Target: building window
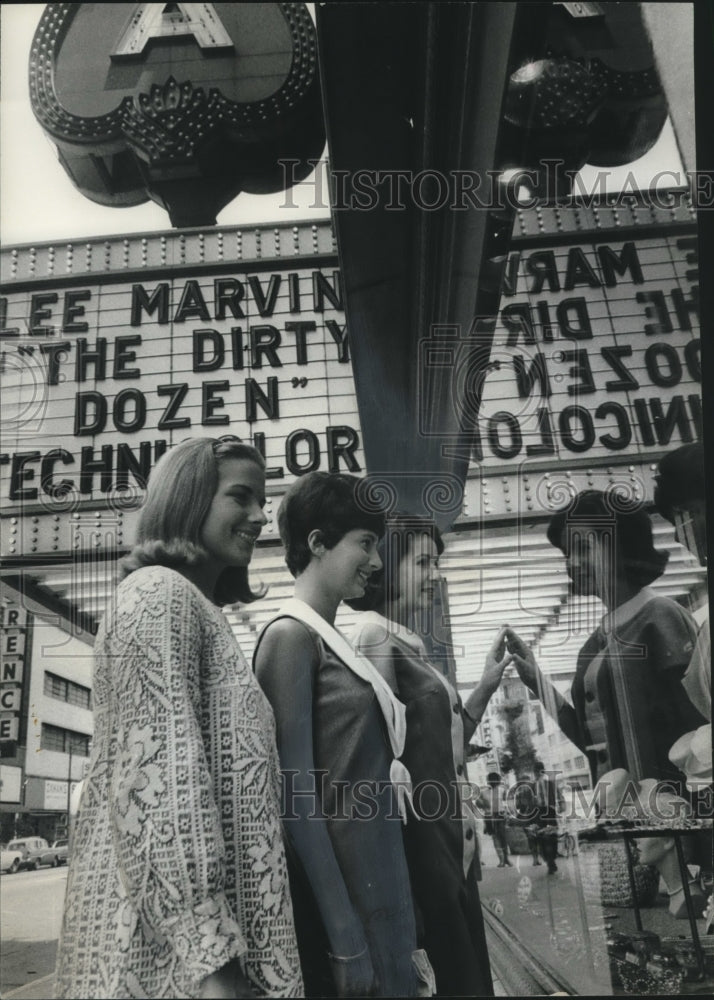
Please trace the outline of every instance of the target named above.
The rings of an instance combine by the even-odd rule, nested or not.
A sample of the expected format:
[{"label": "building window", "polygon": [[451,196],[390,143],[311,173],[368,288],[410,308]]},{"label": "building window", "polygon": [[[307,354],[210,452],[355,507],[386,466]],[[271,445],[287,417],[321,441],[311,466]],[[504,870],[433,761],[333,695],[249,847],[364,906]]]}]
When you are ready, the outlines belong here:
[{"label": "building window", "polygon": [[576,756],[574,760],[575,768],[583,768],[586,766],[586,762],[584,756],[578,755],[580,756]]},{"label": "building window", "polygon": [[90,735],[43,723],[41,733],[41,748],[47,750],[66,753],[72,752],[75,756],[89,756]]},{"label": "building window", "polygon": [[82,708],[91,709],[91,689],[87,687],[68,680],[58,675],[45,671],[44,680],[44,694],[48,696]]}]

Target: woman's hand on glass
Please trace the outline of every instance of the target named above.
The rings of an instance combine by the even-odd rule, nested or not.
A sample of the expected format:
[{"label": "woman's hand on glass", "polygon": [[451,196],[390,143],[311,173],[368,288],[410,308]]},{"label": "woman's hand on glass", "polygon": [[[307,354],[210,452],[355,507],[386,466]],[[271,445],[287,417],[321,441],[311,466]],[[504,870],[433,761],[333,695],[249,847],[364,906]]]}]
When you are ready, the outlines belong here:
[{"label": "woman's hand on glass", "polygon": [[539,668],[533,652],[513,629],[507,626],[504,629],[506,646],[514,664],[523,683],[532,690],[537,689],[539,674]]},{"label": "woman's hand on glass", "polygon": [[491,694],[497,689],[501,681],[504,670],[512,661],[513,657],[507,647],[507,635],[508,627],[504,626],[499,631],[486,657],[485,665],[481,683],[484,690]]}]

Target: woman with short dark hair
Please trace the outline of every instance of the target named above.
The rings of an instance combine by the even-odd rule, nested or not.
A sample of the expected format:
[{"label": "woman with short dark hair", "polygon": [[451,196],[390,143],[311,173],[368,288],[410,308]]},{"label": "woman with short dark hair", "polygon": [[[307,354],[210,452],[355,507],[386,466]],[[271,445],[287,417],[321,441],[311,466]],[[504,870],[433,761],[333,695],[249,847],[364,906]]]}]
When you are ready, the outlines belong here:
[{"label": "woman with short dark hair", "polygon": [[404,797],[409,775],[400,760],[404,744],[404,709],[369,661],[359,656],[333,625],[340,602],[363,595],[370,576],[382,565],[376,548],[384,526],[382,513],[370,506],[360,480],[352,476],[313,472],[299,479],[285,494],[277,519],[289,569],[296,578],[294,596],[263,631],[253,657],[257,676],[274,709],[280,758],[285,776],[285,825],[299,948],[307,996],[416,996],[420,984],[416,966],[426,979],[431,971],[416,950],[414,914],[399,817],[406,818]]},{"label": "woman with short dark hair", "polygon": [[[477,884],[480,873],[472,792],[466,773],[465,749],[508,662],[502,629],[488,657],[483,677],[465,705],[443,671],[431,661],[417,628],[420,615],[428,628],[439,581],[438,560],[445,547],[440,532],[432,520],[402,513],[389,515],[384,539],[378,547],[384,568],[369,582],[365,596],[347,603],[363,611],[352,639],[357,648],[369,657],[406,707],[407,730],[404,758],[414,784],[414,808],[419,820],[408,823],[404,831],[407,856],[420,925],[420,940],[436,973],[437,996],[484,996],[493,994],[493,989]],[[508,863],[503,818],[503,851],[498,847],[501,866]]]},{"label": "woman with short dark hair", "polygon": [[551,518],[547,538],[565,555],[573,595],[596,595],[607,609],[601,625],[581,648],[571,691],[572,706],[542,674],[529,647],[510,629],[507,642],[523,682],[536,694],[570,740],[588,755],[593,781],[615,768],[624,768],[637,779],[648,778],[681,782],[684,775],[669,762],[668,750],[682,734],[696,727],[698,714],[685,695],[681,679],[691,656],[696,631],[691,616],[675,601],[658,595],[647,586],[663,573],[669,555],[654,548],[651,521],[641,505],[617,494],[591,490],[578,494],[568,508]]},{"label": "woman with short dark hair", "polygon": [[137,544],[123,566],[124,575],[98,631],[94,652],[95,733],[75,825],[56,975],[56,996],[70,998],[303,996],[280,821],[280,778],[271,709],[243,656],[220,605],[255,599],[246,574],[256,540],[265,522],[265,465],[258,451],[233,437],[184,441],[163,456],[152,473],[139,523]]}]

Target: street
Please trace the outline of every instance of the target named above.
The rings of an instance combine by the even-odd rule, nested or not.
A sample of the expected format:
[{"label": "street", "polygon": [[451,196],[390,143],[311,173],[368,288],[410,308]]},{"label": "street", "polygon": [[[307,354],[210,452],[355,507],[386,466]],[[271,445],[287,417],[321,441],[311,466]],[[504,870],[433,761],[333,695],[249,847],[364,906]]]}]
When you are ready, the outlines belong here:
[{"label": "street", "polygon": [[4,1000],[12,998],[49,998],[53,996],[53,976],[57,943],[60,929],[67,873],[67,866],[55,869],[45,868],[35,871],[24,871],[11,875],[3,874],[0,880],[0,911],[1,915],[0,934],[0,992]]}]

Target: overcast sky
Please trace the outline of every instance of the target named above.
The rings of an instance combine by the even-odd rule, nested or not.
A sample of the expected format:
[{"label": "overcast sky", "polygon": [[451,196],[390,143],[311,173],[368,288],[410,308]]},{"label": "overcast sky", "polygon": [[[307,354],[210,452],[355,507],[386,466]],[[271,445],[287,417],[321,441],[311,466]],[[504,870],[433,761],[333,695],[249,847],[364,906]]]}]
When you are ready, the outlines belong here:
[{"label": "overcast sky", "polygon": [[[31,110],[27,83],[29,54],[32,38],[45,4],[3,4],[0,8],[1,27],[0,178],[0,239],[4,244],[47,241],[100,235],[132,233],[170,228],[167,213],[152,202],[134,208],[109,208],[94,204],[76,190],[59,163],[54,145],[42,132]],[[297,209],[284,208],[284,193],[268,196],[240,195],[219,214],[218,222],[226,225],[293,221],[302,218],[328,217],[327,207],[315,207],[315,175],[290,193]],[[649,178],[662,170],[682,170],[672,128],[667,124],[658,143],[645,157],[628,167],[613,171],[609,187],[615,191],[631,170],[638,177]],[[580,174],[586,189],[592,184],[593,171],[586,167]],[[326,192],[318,202],[327,203]]]}]

